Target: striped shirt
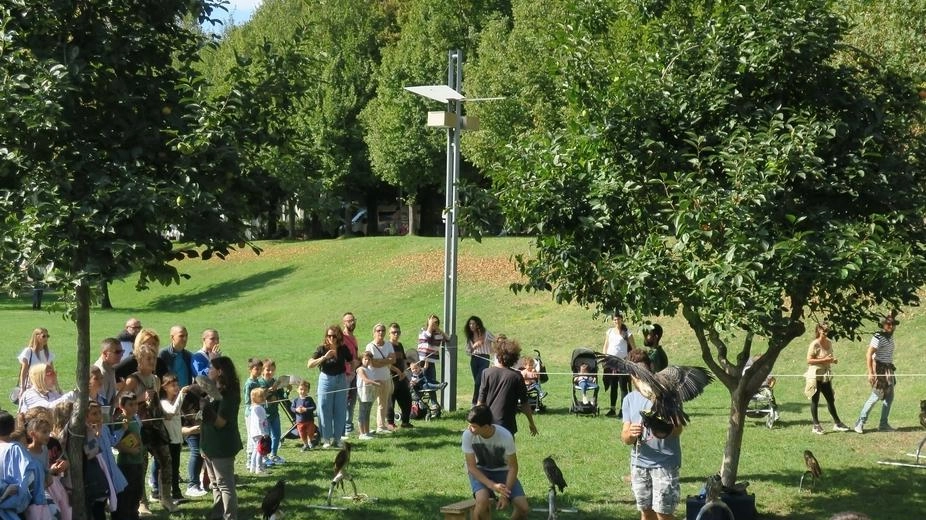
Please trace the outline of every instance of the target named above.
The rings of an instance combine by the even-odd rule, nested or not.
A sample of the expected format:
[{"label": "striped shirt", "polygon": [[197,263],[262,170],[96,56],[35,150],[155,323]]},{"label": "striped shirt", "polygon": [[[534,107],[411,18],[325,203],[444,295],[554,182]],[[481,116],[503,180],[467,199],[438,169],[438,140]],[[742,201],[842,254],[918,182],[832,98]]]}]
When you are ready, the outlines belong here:
[{"label": "striped shirt", "polygon": [[869,344],[869,348],[875,349],[874,357],[875,361],[882,363],[893,363],[893,355],[895,346],[893,336],[891,335],[886,335],[881,332],[877,332],[873,336]]}]

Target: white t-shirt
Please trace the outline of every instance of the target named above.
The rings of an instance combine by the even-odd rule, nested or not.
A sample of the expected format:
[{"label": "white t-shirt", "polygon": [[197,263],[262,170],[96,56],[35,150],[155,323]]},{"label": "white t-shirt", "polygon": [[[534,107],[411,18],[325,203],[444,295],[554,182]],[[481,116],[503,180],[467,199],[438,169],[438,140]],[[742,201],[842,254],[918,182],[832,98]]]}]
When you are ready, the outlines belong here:
[{"label": "white t-shirt", "polygon": [[[163,422],[168,433],[171,444],[182,444],[183,440],[182,433],[181,408],[182,404],[182,398],[178,395],[173,404],[167,399],[161,399],[161,403],[165,416]],[[165,417],[170,415],[170,419]]]},{"label": "white t-shirt", "polygon": [[367,383],[360,377],[359,373],[363,370],[363,374],[367,376],[367,378],[375,380],[372,373],[374,369],[361,366],[356,369],[358,374],[356,378],[357,396],[360,402],[364,402],[366,403],[374,401],[377,395],[376,386],[372,384]]},{"label": "white t-shirt", "polygon": [[[367,345],[365,351],[371,353],[374,359],[386,359],[390,354],[394,354],[394,348],[390,341],[385,341],[382,346],[378,346],[371,342]],[[374,380],[383,381],[391,378],[389,365],[379,367],[375,367],[371,366],[368,370],[369,377]]]},{"label": "white t-shirt", "polygon": [[54,355],[48,348],[43,348],[36,352],[26,346],[17,358],[22,364],[24,361],[27,365],[27,372],[25,377],[25,381],[22,382],[22,391],[31,386],[31,384],[28,378],[28,367],[36,363],[42,363],[49,364],[54,361]]},{"label": "white t-shirt", "polygon": [[485,438],[477,434],[473,434],[468,428],[463,432],[462,441],[462,450],[464,454],[475,454],[478,469],[492,471],[508,469],[507,462],[507,457],[516,453],[514,439],[510,431],[500,425],[496,424],[494,433],[491,437]]},{"label": "white t-shirt", "polygon": [[628,331],[626,334],[626,338],[613,327],[608,329],[607,336],[607,354],[623,359],[625,359],[629,352],[629,348],[628,339],[633,335]]},{"label": "white t-shirt", "polygon": [[264,406],[257,405],[251,407],[251,412],[246,419],[247,427],[247,436],[251,439],[269,434],[269,424],[267,418],[266,410]]}]

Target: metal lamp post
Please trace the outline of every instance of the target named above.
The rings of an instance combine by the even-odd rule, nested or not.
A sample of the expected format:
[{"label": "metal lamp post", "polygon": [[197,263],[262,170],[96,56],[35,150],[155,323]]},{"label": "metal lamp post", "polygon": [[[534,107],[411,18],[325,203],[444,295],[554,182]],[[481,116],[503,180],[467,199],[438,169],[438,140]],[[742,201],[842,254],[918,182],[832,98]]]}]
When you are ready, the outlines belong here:
[{"label": "metal lamp post", "polygon": [[446,195],[445,212],[444,313],[443,323],[447,340],[445,353],[442,357],[441,370],[441,379],[449,383],[443,390],[441,399],[445,408],[450,411],[456,410],[457,370],[458,353],[456,328],[458,228],[456,219],[458,202],[457,190],[460,168],[460,137],[463,129],[476,129],[479,123],[473,118],[466,119],[462,115],[462,103],[465,99],[461,93],[462,77],[462,50],[453,50],[448,52],[448,85],[434,85],[405,87],[409,92],[447,104],[446,111],[428,112],[427,126],[447,128],[447,152],[445,191]]}]

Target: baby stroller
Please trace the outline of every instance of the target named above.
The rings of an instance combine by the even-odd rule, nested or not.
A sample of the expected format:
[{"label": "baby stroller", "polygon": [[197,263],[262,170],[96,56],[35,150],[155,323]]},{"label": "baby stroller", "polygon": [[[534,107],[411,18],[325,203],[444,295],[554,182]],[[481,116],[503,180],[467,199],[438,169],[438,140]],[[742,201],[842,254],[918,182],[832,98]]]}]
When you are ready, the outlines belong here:
[{"label": "baby stroller", "polygon": [[[598,394],[599,390],[598,379],[598,364],[594,351],[586,347],[580,347],[573,350],[571,356],[571,369],[573,373],[573,386],[572,393],[573,403],[569,412],[576,414],[598,416],[600,412],[598,405]],[[587,372],[581,372],[582,365],[587,365]],[[585,379],[577,381],[578,376]]]},{"label": "baby stroller", "polygon": [[[417,390],[413,387],[410,388],[411,400],[410,418],[415,419],[421,419],[430,420],[440,418],[442,411],[440,404],[436,401],[432,402],[428,391]],[[399,410],[396,410],[396,421],[401,420],[401,414]]]},{"label": "baby stroller", "polygon": [[541,384],[548,382],[549,378],[542,360],[539,350],[533,350],[535,355],[533,359],[534,368],[538,374],[538,381],[527,385],[527,390],[528,402],[534,412],[537,413],[544,411],[547,407],[543,404],[543,400],[548,393],[541,389]]},{"label": "baby stroller", "polygon": [[[745,413],[747,417],[756,418],[765,418],[765,424],[769,429],[773,428],[774,424],[780,417],[775,399],[773,390],[777,380],[772,376],[768,376],[760,388],[750,399]],[[749,361],[744,368],[744,373],[751,367],[756,358],[754,358]]]}]

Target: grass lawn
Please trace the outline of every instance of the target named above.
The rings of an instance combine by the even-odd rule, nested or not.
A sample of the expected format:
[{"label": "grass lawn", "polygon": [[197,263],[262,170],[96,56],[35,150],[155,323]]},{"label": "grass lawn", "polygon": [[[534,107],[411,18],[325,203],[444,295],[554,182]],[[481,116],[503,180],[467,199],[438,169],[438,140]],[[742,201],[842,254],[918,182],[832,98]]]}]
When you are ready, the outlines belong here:
[{"label": "grass lawn", "polygon": [[[92,312],[93,359],[99,339],[119,333],[127,316],[138,316],[144,325],[158,330],[165,344],[171,324],[185,324],[190,330],[190,350],[198,350],[200,332],[208,327],[220,330],[222,351],[233,358],[242,376],[249,356],[275,357],[279,374],[296,374],[317,383],[317,372],[306,369],[306,359],[321,342],[326,324],[338,323],[344,311],[353,311],[358,319],[357,337],[369,342],[375,322],[399,321],[407,350],[430,313],[442,314],[443,238],[379,237],[313,242],[266,242],[259,257],[249,252],[236,253],[224,261],[184,261],[179,267],[193,277],[181,285],[136,292],[132,280],[112,285],[111,294],[116,310]],[[793,342],[775,367],[781,420],[769,431],[762,421],[747,419],[739,480],[749,480],[762,518],[820,519],[842,510],[859,510],[877,518],[918,518],[926,508],[922,483],[926,470],[877,465],[878,460],[908,461],[925,433],[918,423],[919,401],[926,397],[920,341],[926,322],[917,308],[901,316],[895,361],[901,373],[891,421],[899,433],[834,433],[824,405],[819,413],[828,434],[812,435],[808,401],[802,394],[808,336]],[[576,345],[600,349],[608,320],[580,307],[555,305],[549,294],[512,295],[507,286],[518,279],[509,258],[531,247],[527,239],[497,238],[478,243],[463,241],[459,258],[458,333],[470,314],[481,316],[491,331],[519,339],[526,352],[538,348],[552,376],[546,385],[548,410],[536,419],[540,436],[529,437],[524,419],[518,441],[521,478],[533,508],[544,506],[547,486],[540,461],[549,454],[556,458],[569,485],[559,502],[580,511],[563,519],[638,518],[626,476],[630,450],[619,442],[620,421],[612,418],[576,417],[568,413],[572,398],[569,356]],[[308,509],[323,502],[331,474],[335,451],[299,452],[296,442],[286,441],[280,453],[289,461],[266,478],[246,475],[243,452],[239,459],[241,519],[256,515],[262,493],[279,477],[289,481],[285,508],[290,518],[439,518],[439,506],[470,497],[459,442],[473,387],[467,357],[460,355],[457,411],[386,438],[355,444],[352,466],[359,490],[376,500],[355,503],[339,499],[343,513]],[[697,494],[706,476],[719,470],[730,409],[728,392],[719,382],[685,408],[693,418],[683,437],[682,495]],[[74,325],[55,313],[31,311],[28,295],[18,299],[0,298],[0,318],[8,367],[0,375],[4,392],[15,384],[18,368],[14,359],[36,326],[48,327],[64,385],[73,382],[76,334]],[[837,341],[836,396],[841,419],[851,426],[868,394],[862,358],[870,333],[859,342]],[[664,344],[672,364],[703,364],[693,334],[681,318],[659,318],[665,329]],[[798,493],[805,449],[813,450],[825,473],[815,493]],[[209,500],[204,498],[185,503],[174,519],[203,519]],[[877,426],[878,407],[868,425]],[[546,513],[535,512],[530,518],[546,518]],[[676,513],[684,518],[684,503]]]}]

